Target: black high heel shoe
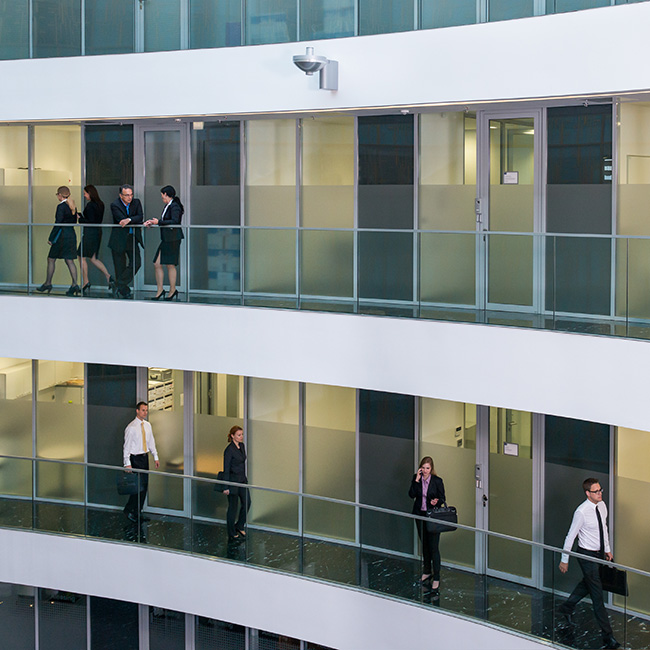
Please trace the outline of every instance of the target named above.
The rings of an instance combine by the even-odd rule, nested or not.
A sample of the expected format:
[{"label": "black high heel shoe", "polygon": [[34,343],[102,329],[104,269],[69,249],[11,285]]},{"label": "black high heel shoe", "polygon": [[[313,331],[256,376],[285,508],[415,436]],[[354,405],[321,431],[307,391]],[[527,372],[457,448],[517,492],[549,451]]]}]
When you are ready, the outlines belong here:
[{"label": "black high heel shoe", "polygon": [[81,294],[81,290],[79,286],[76,284],[70,286],[66,293],[67,296],[76,296]]},{"label": "black high heel shoe", "polygon": [[52,285],[50,284],[45,284],[45,283],[40,286],[36,288],[37,291],[42,293],[45,292],[50,293],[52,289]]},{"label": "black high heel shoe", "polygon": [[166,300],[165,295],[166,295],[166,291],[163,289],[159,294],[154,297],[151,298],[152,301]]},{"label": "black high heel shoe", "polygon": [[81,291],[84,296],[85,296],[89,295],[89,291],[91,287],[91,283],[87,282],[82,288]]},{"label": "black high heel shoe", "polygon": [[166,297],[163,299],[166,301],[178,300],[179,296],[178,294],[178,290],[175,290],[174,292],[170,294]]}]

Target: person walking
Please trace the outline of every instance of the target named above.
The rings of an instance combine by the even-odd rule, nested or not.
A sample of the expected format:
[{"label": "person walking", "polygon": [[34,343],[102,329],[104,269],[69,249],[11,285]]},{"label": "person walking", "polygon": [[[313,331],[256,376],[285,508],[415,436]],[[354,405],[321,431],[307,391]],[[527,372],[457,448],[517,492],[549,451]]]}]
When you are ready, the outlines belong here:
[{"label": "person walking", "polygon": [[573,626],[573,614],[576,606],[587,594],[591,597],[594,614],[602,633],[604,647],[613,649],[621,647],[614,637],[608,615],[604,604],[603,591],[599,570],[599,565],[585,558],[597,558],[612,561],[613,557],[610,546],[607,524],[607,507],[603,500],[603,491],[597,478],[586,478],[582,486],[587,499],[575,510],[571,525],[565,540],[559,569],[563,574],[568,571],[569,553],[577,536],[578,540],[577,553],[586,556],[577,560],[584,575],[569,597],[559,608],[559,613],[563,615],[569,625]]},{"label": "person walking", "polygon": [[[235,424],[228,433],[228,445],[224,451],[224,461],[223,468],[225,481],[247,484],[246,469],[246,453],[244,443],[243,429]],[[229,540],[237,540],[246,536],[246,519],[251,503],[248,489],[244,487],[232,486],[222,492],[228,497],[227,524]]]}]

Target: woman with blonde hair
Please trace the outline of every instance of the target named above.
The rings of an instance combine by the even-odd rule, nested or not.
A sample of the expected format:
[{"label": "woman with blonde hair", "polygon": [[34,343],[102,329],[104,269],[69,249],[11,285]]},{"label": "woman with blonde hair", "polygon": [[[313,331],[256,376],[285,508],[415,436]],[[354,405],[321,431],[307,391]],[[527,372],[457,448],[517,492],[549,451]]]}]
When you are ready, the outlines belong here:
[{"label": "woman with blonde hair", "polygon": [[79,295],[81,291],[77,281],[77,272],[75,261],[77,254],[77,241],[74,228],[64,224],[75,224],[77,220],[77,208],[71,196],[70,189],[66,186],[61,186],[57,189],[56,196],[59,202],[56,209],[55,218],[55,224],[48,238],[49,251],[47,261],[47,274],[45,282],[36,291],[50,293],[52,286],[52,280],[55,270],[56,259],[64,259],[71,275],[72,284],[65,294],[69,296]]}]

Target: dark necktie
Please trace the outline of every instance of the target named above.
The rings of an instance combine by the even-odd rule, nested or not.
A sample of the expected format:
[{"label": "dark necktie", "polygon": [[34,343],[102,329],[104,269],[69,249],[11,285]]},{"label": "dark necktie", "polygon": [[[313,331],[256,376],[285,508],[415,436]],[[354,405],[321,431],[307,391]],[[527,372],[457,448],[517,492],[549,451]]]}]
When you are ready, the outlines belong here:
[{"label": "dark necktie", "polygon": [[600,512],[596,505],[596,514],[598,522],[599,534],[600,544],[599,553],[599,557],[604,558],[604,535],[603,524]]}]

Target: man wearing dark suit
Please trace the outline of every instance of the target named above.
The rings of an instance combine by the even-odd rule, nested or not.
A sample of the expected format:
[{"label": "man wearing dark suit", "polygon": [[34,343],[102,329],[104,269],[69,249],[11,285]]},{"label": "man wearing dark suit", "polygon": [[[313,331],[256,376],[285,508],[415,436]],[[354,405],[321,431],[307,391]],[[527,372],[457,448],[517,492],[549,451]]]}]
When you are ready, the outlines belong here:
[{"label": "man wearing dark suit", "polygon": [[121,226],[112,230],[108,245],[112,252],[115,273],[116,291],[118,297],[125,298],[131,297],[131,290],[129,285],[141,266],[141,259],[139,247],[144,245],[140,228],[132,228],[131,224],[143,224],[144,216],[141,202],[134,198],[133,186],[126,184],[119,187],[119,197],[110,204],[114,224]]}]

